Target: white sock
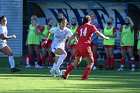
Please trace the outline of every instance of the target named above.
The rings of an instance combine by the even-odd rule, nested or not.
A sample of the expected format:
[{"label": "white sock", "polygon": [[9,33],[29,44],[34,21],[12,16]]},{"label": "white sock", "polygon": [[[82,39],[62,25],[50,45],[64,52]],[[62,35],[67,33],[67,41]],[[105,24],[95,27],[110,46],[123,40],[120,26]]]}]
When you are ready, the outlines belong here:
[{"label": "white sock", "polygon": [[56,65],[58,69],[59,67],[60,69],[60,67],[62,64],[67,55],[66,54],[62,54],[59,58]]},{"label": "white sock", "polygon": [[11,69],[15,67],[15,63],[14,58],[13,56],[9,56],[9,61]]},{"label": "white sock", "polygon": [[121,65],[121,68],[125,67],[123,66],[125,65]]}]

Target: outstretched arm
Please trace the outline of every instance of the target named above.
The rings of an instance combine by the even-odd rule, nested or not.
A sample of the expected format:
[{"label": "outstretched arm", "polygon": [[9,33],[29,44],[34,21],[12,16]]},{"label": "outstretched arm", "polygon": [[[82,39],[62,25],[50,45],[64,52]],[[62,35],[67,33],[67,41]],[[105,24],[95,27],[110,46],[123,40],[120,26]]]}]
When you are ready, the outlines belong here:
[{"label": "outstretched arm", "polygon": [[78,34],[76,31],[68,40],[67,42],[67,46],[68,46],[71,40],[75,38],[78,43],[78,41],[76,37],[78,36]]},{"label": "outstretched arm", "polygon": [[134,24],[131,18],[129,17],[126,18],[129,19],[130,23],[130,27],[133,28],[134,26]]},{"label": "outstretched arm", "polygon": [[5,36],[4,34],[0,34],[0,38],[3,40],[7,39],[16,38],[16,36],[15,35]]},{"label": "outstretched arm", "polygon": [[107,40],[110,38],[104,35],[98,31],[95,33],[102,38],[106,39]]}]

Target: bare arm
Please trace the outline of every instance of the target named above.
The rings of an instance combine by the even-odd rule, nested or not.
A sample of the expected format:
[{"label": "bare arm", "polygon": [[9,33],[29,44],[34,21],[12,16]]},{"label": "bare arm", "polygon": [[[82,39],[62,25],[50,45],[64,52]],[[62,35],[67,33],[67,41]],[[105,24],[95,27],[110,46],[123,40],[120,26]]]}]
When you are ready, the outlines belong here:
[{"label": "bare arm", "polygon": [[131,18],[130,17],[126,17],[129,19],[130,23],[130,27],[133,28],[134,26],[134,24]]},{"label": "bare arm", "polygon": [[76,42],[78,42],[77,38],[76,38],[78,35],[78,33],[76,32],[68,39],[67,44],[68,46],[70,42],[70,41],[75,38]]},{"label": "bare arm", "polygon": [[109,40],[108,39],[110,38],[104,35],[98,31],[95,33],[102,38]]},{"label": "bare arm", "polygon": [[3,40],[7,39],[16,38],[16,36],[15,35],[5,36],[4,34],[0,34],[0,38]]}]

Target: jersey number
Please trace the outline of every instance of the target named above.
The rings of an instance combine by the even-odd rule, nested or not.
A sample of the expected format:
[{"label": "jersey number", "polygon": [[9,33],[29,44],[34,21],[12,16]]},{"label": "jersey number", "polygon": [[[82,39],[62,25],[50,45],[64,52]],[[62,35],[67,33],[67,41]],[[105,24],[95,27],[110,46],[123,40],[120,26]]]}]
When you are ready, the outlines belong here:
[{"label": "jersey number", "polygon": [[80,36],[86,36],[87,32],[87,27],[85,28],[83,29],[85,30],[81,29],[80,30]]}]

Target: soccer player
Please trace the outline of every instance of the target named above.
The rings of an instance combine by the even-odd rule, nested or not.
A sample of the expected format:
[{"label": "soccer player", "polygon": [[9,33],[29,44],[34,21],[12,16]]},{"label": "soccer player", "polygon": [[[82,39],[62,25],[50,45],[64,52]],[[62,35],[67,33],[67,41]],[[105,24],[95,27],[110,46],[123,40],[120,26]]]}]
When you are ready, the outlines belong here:
[{"label": "soccer player", "polygon": [[7,39],[17,38],[16,37],[15,35],[7,36],[8,32],[7,28],[6,24],[7,26],[7,18],[5,16],[1,16],[3,17],[0,17],[0,52],[1,52],[9,56],[9,61],[11,69],[11,72],[16,72],[21,70],[16,68],[15,67],[15,62],[12,51],[8,45],[7,44],[6,38]]},{"label": "soccer player", "polygon": [[[94,59],[94,63],[93,70],[96,70],[97,60],[98,59],[97,52],[99,41],[99,39],[96,33],[95,32],[92,36],[91,43],[92,48],[91,48],[94,54],[93,55]],[[90,14],[91,20],[91,24],[93,24],[100,32],[100,25],[97,20],[96,15],[93,13]]]},{"label": "soccer player", "polygon": [[113,70],[114,68],[114,51],[115,41],[116,33],[116,29],[113,25],[113,23],[114,19],[111,17],[109,17],[107,21],[107,25],[104,27],[103,31],[104,35],[108,36],[110,39],[108,40],[104,39],[103,44],[105,49],[106,57],[107,57],[106,62],[107,70]]},{"label": "soccer player", "polygon": [[[31,15],[31,24],[29,26],[29,30],[27,38],[28,49],[29,53],[28,55],[30,63],[32,60],[33,62],[33,50],[34,48],[37,56],[37,58],[38,64],[34,66],[37,68],[38,68],[42,67],[40,66],[41,62],[41,60],[39,48],[41,37],[40,26],[37,22],[37,16],[33,15],[32,17]],[[28,67],[30,67],[30,65],[25,66]]]},{"label": "soccer player", "polygon": [[[53,60],[53,56],[51,50],[50,52],[51,48],[50,50],[51,46],[53,37],[53,34],[50,34],[49,38],[48,36],[48,40],[47,44],[45,44],[41,45],[42,49],[42,66],[45,66],[46,58],[46,54],[48,50],[48,61],[49,63],[48,64],[49,68],[52,64]],[[46,25],[43,26],[40,31],[42,32],[42,42],[46,40],[45,36],[47,35],[49,31],[52,27],[53,23],[53,19],[49,18],[47,19],[46,20]]]},{"label": "soccer player", "polygon": [[126,57],[126,51],[128,51],[128,53],[131,59],[131,63],[132,67],[131,71],[135,71],[135,63],[133,51],[134,41],[134,27],[133,29],[134,25],[134,24],[130,17],[126,17],[125,20],[125,24],[120,28],[121,36],[121,52],[122,56],[121,61],[121,65],[119,69],[117,70],[119,71],[123,71],[124,70],[124,66]]},{"label": "soccer player", "polygon": [[59,69],[61,65],[62,64],[64,59],[66,58],[67,54],[64,48],[65,48],[65,45],[66,39],[72,36],[72,32],[66,27],[67,23],[67,19],[66,18],[62,18],[61,20],[60,18],[60,26],[55,27],[49,30],[49,32],[46,37],[47,40],[42,43],[47,43],[48,37],[50,33],[54,33],[54,36],[53,41],[51,47],[52,52],[55,54],[55,57],[59,56],[59,59],[54,63],[52,68],[51,68],[50,72],[54,78],[55,76],[56,78],[55,71],[60,77],[60,69]]},{"label": "soccer player", "polygon": [[84,71],[84,73],[81,79],[81,80],[85,80],[88,79],[88,75],[90,72],[93,66],[94,62],[93,53],[92,54],[90,43],[91,45],[91,38],[93,33],[95,33],[99,36],[108,40],[109,38],[105,36],[97,30],[95,26],[91,24],[91,17],[87,15],[83,17],[83,22],[81,26],[77,28],[76,32],[74,34],[68,41],[67,46],[68,46],[70,42],[73,38],[78,37],[78,39],[79,37],[78,42],[76,46],[75,53],[75,61],[72,63],[71,64],[66,70],[65,74],[62,76],[65,80],[67,78],[69,74],[75,67],[76,66],[81,62],[83,56],[84,58],[85,56],[87,63],[87,65]]}]

